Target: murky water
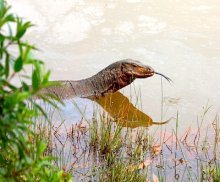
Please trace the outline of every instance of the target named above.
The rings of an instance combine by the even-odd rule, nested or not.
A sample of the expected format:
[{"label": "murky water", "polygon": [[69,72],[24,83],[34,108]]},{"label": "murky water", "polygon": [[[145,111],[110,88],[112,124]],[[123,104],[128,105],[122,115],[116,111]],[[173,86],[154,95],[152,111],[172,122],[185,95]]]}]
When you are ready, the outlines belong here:
[{"label": "murky water", "polygon": [[[146,1],[138,0],[116,1],[93,1],[87,2],[82,0],[76,1],[68,0],[64,1],[58,0],[8,0],[9,4],[12,4],[13,11],[25,18],[32,21],[36,26],[29,31],[27,37],[30,41],[36,44],[42,51],[36,54],[46,62],[47,67],[52,70],[52,80],[70,79],[75,80],[85,78],[94,74],[111,63],[118,60],[126,58],[131,58],[139,60],[143,63],[152,66],[154,69],[167,75],[173,79],[174,83],[171,85],[163,81],[164,108],[161,110],[161,80],[159,76],[154,76],[148,79],[138,80],[134,83],[136,90],[140,90],[142,99],[142,105],[143,111],[157,121],[161,119],[161,111],[163,111],[163,118],[166,119],[176,115],[178,111],[181,124],[183,128],[196,122],[196,117],[201,114],[203,105],[204,106],[208,103],[213,106],[210,115],[210,121],[214,118],[214,114],[218,112],[220,96],[220,1],[216,0],[187,0],[183,1],[177,0],[150,0]],[[121,91],[129,97],[129,96],[134,94],[134,89],[127,87]]]}]

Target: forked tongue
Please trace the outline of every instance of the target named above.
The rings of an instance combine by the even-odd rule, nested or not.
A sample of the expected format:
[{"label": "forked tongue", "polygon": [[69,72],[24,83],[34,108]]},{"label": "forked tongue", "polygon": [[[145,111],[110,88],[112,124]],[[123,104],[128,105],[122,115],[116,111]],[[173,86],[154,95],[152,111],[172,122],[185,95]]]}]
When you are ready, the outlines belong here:
[{"label": "forked tongue", "polygon": [[173,84],[173,81],[168,77],[162,74],[162,73],[155,72],[153,73],[161,76],[164,77],[167,81],[171,83],[172,82]]}]

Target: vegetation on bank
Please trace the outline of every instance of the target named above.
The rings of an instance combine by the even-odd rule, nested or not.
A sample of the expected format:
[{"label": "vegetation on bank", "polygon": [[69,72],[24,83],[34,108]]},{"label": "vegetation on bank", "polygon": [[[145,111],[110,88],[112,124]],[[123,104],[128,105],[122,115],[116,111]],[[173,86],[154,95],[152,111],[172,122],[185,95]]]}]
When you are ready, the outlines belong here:
[{"label": "vegetation on bank", "polygon": [[[124,112],[125,104],[119,102],[119,115],[111,110],[115,111],[115,104],[107,108],[98,102],[101,107],[94,107],[92,119],[86,112],[91,112],[91,108],[87,108],[86,104],[83,109],[81,101],[79,107],[73,99],[73,112],[77,112],[77,109],[81,114],[82,118],[76,124],[76,118],[71,118],[71,125],[62,115],[59,111],[52,111],[51,114],[50,126],[43,126],[39,127],[41,131],[47,131],[42,134],[46,137],[50,144],[48,150],[53,155],[59,158],[57,165],[72,174],[76,180],[91,181],[172,181],[219,181],[220,150],[219,146],[220,142],[220,127],[219,116],[217,113],[213,118],[210,114],[212,109],[209,105],[203,107],[203,110],[197,120],[198,127],[194,126],[189,126],[186,131],[182,131],[182,125],[185,121],[179,119],[179,114],[168,124],[161,125],[158,127],[154,126],[150,127],[143,127],[142,122],[148,123],[146,118],[139,122],[139,125],[132,125],[129,123],[136,123],[138,117],[126,117],[127,112],[125,110],[125,116],[120,112]],[[136,104],[135,110],[141,106],[138,96],[131,95]],[[114,93],[110,100],[114,102],[118,95]],[[102,103],[107,103],[109,94]],[[131,110],[131,113],[138,113]],[[40,124],[46,123],[42,121]]]},{"label": "vegetation on bank", "polygon": [[[46,148],[46,142],[33,133],[30,126],[33,126],[33,118],[36,118],[40,114],[45,114],[41,107],[33,101],[33,97],[38,96],[46,102],[53,105],[53,101],[50,97],[46,97],[38,93],[41,89],[50,85],[49,81],[50,72],[45,70],[43,62],[33,57],[31,52],[36,50],[35,46],[31,45],[27,41],[23,40],[24,35],[32,25],[30,22],[25,22],[19,17],[10,12],[10,8],[5,1],[0,0],[0,181],[66,181],[70,179],[70,175],[56,167],[52,164],[53,158],[49,156],[42,156]],[[19,80],[19,84],[14,84],[15,79]]]},{"label": "vegetation on bank", "polygon": [[[86,109],[80,109],[74,100],[74,107],[81,112],[82,116],[79,123],[70,124],[60,115],[55,111],[50,112],[51,116],[50,125],[44,125],[45,121],[38,120],[38,132],[42,130],[41,135],[47,137],[48,145],[47,153],[51,155],[55,156],[59,159],[55,164],[59,167],[72,174],[75,181],[157,181],[220,181],[219,167],[220,163],[219,157],[220,153],[219,142],[220,144],[220,128],[218,115],[211,120],[207,117],[209,108],[205,108],[201,117],[198,117],[198,127],[193,128],[189,127],[185,132],[181,131],[181,122],[177,113],[176,120],[172,121],[174,126],[155,126],[150,128],[144,127],[129,128],[122,125],[123,119],[111,117],[100,108],[95,108],[92,118],[87,118]],[[70,122],[74,122],[75,118]]]}]

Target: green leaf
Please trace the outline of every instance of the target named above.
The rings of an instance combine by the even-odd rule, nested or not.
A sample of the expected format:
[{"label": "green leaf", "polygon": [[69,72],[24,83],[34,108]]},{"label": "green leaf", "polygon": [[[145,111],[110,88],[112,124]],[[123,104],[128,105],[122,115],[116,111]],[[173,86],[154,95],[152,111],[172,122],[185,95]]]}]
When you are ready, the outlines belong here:
[{"label": "green leaf", "polygon": [[17,101],[22,101],[26,99],[30,96],[30,93],[28,92],[22,91],[24,92],[19,93],[17,96]]},{"label": "green leaf", "polygon": [[0,42],[0,59],[2,59],[4,51],[3,46],[4,46],[4,42],[2,42],[4,41]]},{"label": "green leaf", "polygon": [[29,91],[29,87],[30,88],[26,83],[22,81],[22,87],[24,91]]},{"label": "green leaf", "polygon": [[17,72],[21,71],[21,70],[23,66],[23,61],[20,55],[15,62],[14,67],[14,71]]},{"label": "green leaf", "polygon": [[43,108],[39,105],[32,101],[33,106],[38,110],[36,111],[39,111],[47,120],[48,118],[48,117],[46,113]]},{"label": "green leaf", "polygon": [[2,14],[2,10],[4,7],[4,1],[2,0],[0,0],[0,16]]},{"label": "green leaf", "polygon": [[9,70],[10,66],[9,68],[10,59],[10,55],[8,54],[6,54],[5,65],[5,74],[6,78],[8,78],[10,69]]},{"label": "green leaf", "polygon": [[5,7],[5,2],[2,0],[0,0],[0,19],[4,19],[3,18],[9,9],[11,7],[6,8],[8,7]]},{"label": "green leaf", "polygon": [[38,74],[36,70],[34,70],[32,76],[32,84],[33,90],[37,90],[39,87],[40,82]]},{"label": "green leaf", "polygon": [[40,157],[43,153],[45,150],[47,145],[46,144],[44,141],[40,141],[40,142],[37,147],[37,158],[41,158]]},{"label": "green leaf", "polygon": [[44,85],[46,85],[49,81],[50,73],[52,72],[48,71],[44,76],[42,83]]},{"label": "green leaf", "polygon": [[9,7],[5,7],[5,3],[0,0],[0,27],[1,27],[6,23],[13,21],[14,21],[14,18],[12,14],[8,14],[7,16],[8,10],[11,8]]},{"label": "green leaf", "polygon": [[22,19],[17,19],[17,25],[16,38],[19,39],[23,36],[29,27],[33,26],[30,22],[26,22],[24,23],[20,20]]},{"label": "green leaf", "polygon": [[13,15],[11,14],[10,14],[6,16],[5,19],[6,22],[11,22],[15,21],[15,19]]},{"label": "green leaf", "polygon": [[23,56],[23,59],[25,63],[28,63],[30,58],[31,58],[31,48],[32,50],[31,46],[27,46],[25,49]]},{"label": "green leaf", "polygon": [[0,32],[0,42],[2,42],[6,39],[5,38]]}]

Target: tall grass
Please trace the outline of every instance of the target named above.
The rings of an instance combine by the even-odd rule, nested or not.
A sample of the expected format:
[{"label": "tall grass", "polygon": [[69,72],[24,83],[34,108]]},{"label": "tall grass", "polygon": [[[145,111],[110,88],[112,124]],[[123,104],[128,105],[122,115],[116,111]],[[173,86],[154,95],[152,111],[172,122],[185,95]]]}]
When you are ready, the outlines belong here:
[{"label": "tall grass", "polygon": [[[51,128],[35,127],[42,131],[41,134],[48,137],[48,151],[52,151],[52,154],[57,157],[59,162],[53,163],[65,171],[73,174],[75,180],[94,181],[153,181],[157,180],[162,181],[219,181],[219,158],[220,152],[219,147],[220,137],[219,133],[220,129],[218,114],[212,121],[207,120],[206,116],[210,108],[206,106],[200,118],[197,119],[198,124],[197,128],[193,128],[189,127],[184,133],[181,130],[181,121],[177,112],[176,118],[176,125],[173,129],[169,130],[161,128],[160,130],[145,127],[129,128],[121,124],[122,120],[110,116],[99,107],[95,107],[93,117],[89,119],[81,110],[82,118],[79,123],[71,126],[65,126],[65,119],[55,125],[55,120],[51,116]],[[209,124],[208,128],[205,123]]]}]

